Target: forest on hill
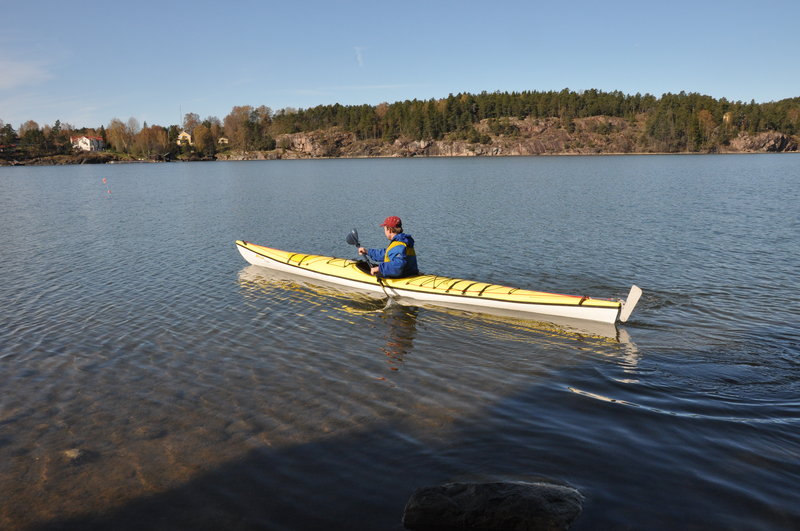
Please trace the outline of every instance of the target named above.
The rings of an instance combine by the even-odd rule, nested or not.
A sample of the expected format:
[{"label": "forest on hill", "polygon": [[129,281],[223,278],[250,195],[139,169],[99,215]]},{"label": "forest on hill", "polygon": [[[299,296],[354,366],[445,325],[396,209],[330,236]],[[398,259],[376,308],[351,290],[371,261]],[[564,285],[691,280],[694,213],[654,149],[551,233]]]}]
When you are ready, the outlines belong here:
[{"label": "forest on hill", "polygon": [[321,106],[295,112],[279,112],[273,117],[272,134],[304,132],[335,127],[355,133],[359,139],[380,139],[391,142],[402,136],[418,140],[435,140],[450,139],[486,143],[490,140],[478,132],[475,125],[488,120],[491,132],[498,134],[518,134],[508,118],[559,119],[564,130],[574,132],[576,119],[600,116],[624,119],[633,122],[644,116],[646,142],[653,151],[664,152],[702,151],[728,142],[741,131],[752,133],[772,131],[793,135],[800,133],[800,97],[765,104],[730,102],[698,94],[664,94],[660,99],[650,95],[626,95],[620,92],[604,92],[593,90],[578,92],[564,90],[560,92],[483,93],[451,95],[444,99],[423,101],[415,100],[375,106]]},{"label": "forest on hill", "polygon": [[[238,153],[272,153],[272,157],[293,156],[408,156],[408,149],[393,151],[392,146],[408,146],[410,142],[471,146],[470,154],[517,154],[569,152],[614,153],[695,153],[751,150],[740,139],[766,133],[773,134],[771,146],[752,150],[796,151],[800,125],[800,97],[765,103],[730,101],[696,93],[630,95],[596,90],[578,91],[556,91],[492,92],[452,94],[445,98],[364,105],[323,105],[306,109],[281,109],[275,112],[268,107],[237,106],[223,119],[186,114],[182,125],[140,125],[134,117],[125,122],[115,118],[107,126],[78,128],[59,122],[41,127],[30,120],[16,129],[0,120],[0,159],[21,163],[34,159],[46,161],[75,154],[70,138],[82,134],[101,139],[108,153],[92,155],[96,161],[127,157],[141,159],[164,160],[230,157]],[[522,146],[525,141],[538,141],[545,149]],[[442,154],[442,149],[419,152],[415,154]],[[463,154],[463,148],[448,150],[445,154]],[[181,131],[191,134],[191,140],[181,140]],[[327,146],[321,149],[307,147],[315,142]]]}]

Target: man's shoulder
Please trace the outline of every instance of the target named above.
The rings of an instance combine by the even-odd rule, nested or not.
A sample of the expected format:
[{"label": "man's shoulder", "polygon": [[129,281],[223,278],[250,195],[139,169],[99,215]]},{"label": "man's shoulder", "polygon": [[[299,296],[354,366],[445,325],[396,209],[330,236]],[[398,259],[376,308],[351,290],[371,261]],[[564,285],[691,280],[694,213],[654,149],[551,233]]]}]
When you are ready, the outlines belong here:
[{"label": "man's shoulder", "polygon": [[413,246],[414,244],[414,239],[410,234],[404,233],[400,233],[395,236],[394,241],[399,241],[405,244]]}]

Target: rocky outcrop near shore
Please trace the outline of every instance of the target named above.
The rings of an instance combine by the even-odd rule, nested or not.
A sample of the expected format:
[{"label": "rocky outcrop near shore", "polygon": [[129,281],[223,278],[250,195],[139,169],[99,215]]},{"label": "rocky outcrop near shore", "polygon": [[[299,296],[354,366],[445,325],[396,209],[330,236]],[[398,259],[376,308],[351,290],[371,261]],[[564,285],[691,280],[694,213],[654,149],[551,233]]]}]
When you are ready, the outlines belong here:
[{"label": "rocky outcrop near shore", "polygon": [[[422,140],[399,138],[392,141],[359,140],[354,133],[336,129],[279,135],[276,139],[277,149],[266,152],[229,152],[217,155],[217,160],[257,160],[280,159],[392,157],[442,157],[627,154],[651,153],[656,152],[643,144],[643,121],[597,116],[586,118],[574,119],[566,129],[558,118],[540,119],[504,119],[501,123],[485,121],[474,126],[481,142],[472,142],[460,139]],[[739,153],[798,152],[798,138],[775,132],[752,134],[742,132],[727,145],[708,148],[705,152]]]},{"label": "rocky outcrop near shore", "polygon": [[730,150],[725,151],[754,153],[763,152],[794,152],[798,151],[798,143],[797,139],[791,137],[777,132],[766,132],[754,134],[750,134],[742,132],[734,139],[730,143]]},{"label": "rocky outcrop near shore", "polygon": [[403,527],[415,531],[430,531],[479,529],[485,531],[517,531],[568,530],[582,510],[583,497],[575,488],[550,483],[506,482],[488,482],[484,483],[453,483],[421,488],[414,492],[406,506],[403,518]]}]

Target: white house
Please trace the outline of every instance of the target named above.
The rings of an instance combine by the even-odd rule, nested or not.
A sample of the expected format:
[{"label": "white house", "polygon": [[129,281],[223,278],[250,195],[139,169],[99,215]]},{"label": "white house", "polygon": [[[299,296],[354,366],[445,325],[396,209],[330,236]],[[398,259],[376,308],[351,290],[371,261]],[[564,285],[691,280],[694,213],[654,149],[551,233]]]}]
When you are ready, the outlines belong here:
[{"label": "white house", "polygon": [[99,151],[104,148],[104,144],[102,138],[94,136],[80,136],[76,137],[69,137],[73,148],[85,151]]}]

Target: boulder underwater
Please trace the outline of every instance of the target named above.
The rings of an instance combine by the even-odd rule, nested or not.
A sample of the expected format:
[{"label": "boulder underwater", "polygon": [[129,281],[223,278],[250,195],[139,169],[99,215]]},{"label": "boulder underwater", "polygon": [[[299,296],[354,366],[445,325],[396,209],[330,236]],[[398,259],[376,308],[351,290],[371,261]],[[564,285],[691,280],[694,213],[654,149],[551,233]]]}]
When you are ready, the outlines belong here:
[{"label": "boulder underwater", "polygon": [[458,482],[419,488],[413,493],[406,506],[403,517],[403,525],[408,529],[416,531],[437,530],[477,529],[488,531],[501,531],[564,530],[568,529],[581,512],[583,497],[578,490],[569,486],[544,482],[500,482],[462,483]]}]

